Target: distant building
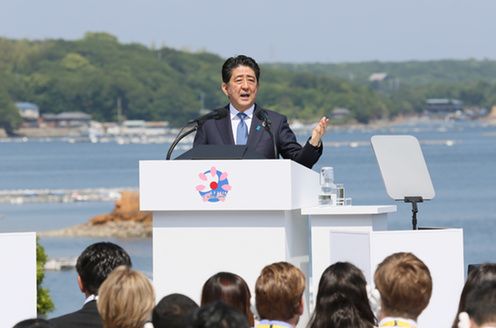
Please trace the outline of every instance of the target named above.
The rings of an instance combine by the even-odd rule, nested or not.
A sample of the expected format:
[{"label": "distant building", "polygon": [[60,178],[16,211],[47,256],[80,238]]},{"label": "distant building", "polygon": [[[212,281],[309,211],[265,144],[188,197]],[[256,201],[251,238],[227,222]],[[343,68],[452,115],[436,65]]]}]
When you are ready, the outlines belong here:
[{"label": "distant building", "polygon": [[389,79],[391,77],[386,73],[382,72],[380,73],[374,73],[369,76],[369,82],[373,82],[371,83],[378,82],[383,82]]},{"label": "distant building", "polygon": [[85,113],[79,112],[64,112],[57,114],[48,113],[42,115],[42,120],[46,126],[57,127],[86,127],[90,125],[91,119],[91,115]]},{"label": "distant building", "polygon": [[454,113],[458,111],[463,111],[463,102],[456,99],[442,98],[436,99],[426,99],[425,104],[424,110],[429,113],[434,114],[445,114]]},{"label": "distant building", "polygon": [[389,74],[384,72],[378,72],[370,75],[368,80],[372,89],[378,91],[387,92],[397,90],[399,87],[399,79],[395,78]]},{"label": "distant building", "polygon": [[331,111],[330,115],[331,120],[345,120],[351,117],[352,115],[350,110],[346,108],[341,108],[337,107],[339,108],[335,108]]},{"label": "distant building", "polygon": [[17,108],[21,117],[23,120],[23,126],[28,127],[33,127],[38,126],[38,121],[40,117],[39,108],[36,104],[28,102],[16,102],[15,105]]}]

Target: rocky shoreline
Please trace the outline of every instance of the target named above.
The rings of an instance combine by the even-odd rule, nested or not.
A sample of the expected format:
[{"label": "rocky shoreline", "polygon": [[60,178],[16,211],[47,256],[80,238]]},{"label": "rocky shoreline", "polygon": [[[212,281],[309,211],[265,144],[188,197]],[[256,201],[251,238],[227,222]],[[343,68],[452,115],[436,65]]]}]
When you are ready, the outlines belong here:
[{"label": "rocky shoreline", "polygon": [[106,237],[129,238],[150,238],[152,235],[152,216],[151,212],[145,212],[139,211],[139,194],[135,191],[122,191],[120,199],[116,200],[114,210],[108,214],[98,215],[90,219],[89,222],[71,227],[55,230],[38,232],[38,235],[48,237]]},{"label": "rocky shoreline", "polygon": [[39,232],[38,235],[44,237],[109,237],[124,238],[150,238],[152,235],[152,225],[139,222],[128,221],[114,222],[111,221],[104,224],[95,225],[90,222],[63,229]]}]

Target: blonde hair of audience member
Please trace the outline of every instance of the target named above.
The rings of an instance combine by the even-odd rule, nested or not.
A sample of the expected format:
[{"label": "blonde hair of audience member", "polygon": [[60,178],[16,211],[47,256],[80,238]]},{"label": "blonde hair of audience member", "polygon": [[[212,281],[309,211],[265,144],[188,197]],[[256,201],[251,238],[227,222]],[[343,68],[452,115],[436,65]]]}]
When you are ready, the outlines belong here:
[{"label": "blonde hair of audience member", "polygon": [[142,273],[131,269],[125,266],[119,266],[108,276],[99,289],[97,305],[100,314],[105,328],[142,328],[149,319],[154,306],[154,299],[155,299],[153,287],[148,278]]},{"label": "blonde hair of audience member", "polygon": [[385,258],[378,266],[375,272],[374,279],[376,287],[379,291],[381,299],[381,310],[380,319],[388,316],[393,317],[400,317],[416,321],[418,317],[427,306],[429,302],[432,292],[432,280],[429,269],[421,260],[411,253],[400,252],[391,255]]},{"label": "blonde hair of audience member", "polygon": [[486,282],[496,282],[496,264],[489,263],[485,263],[475,268],[469,272],[468,276],[463,288],[460,298],[458,310],[453,323],[452,328],[458,328],[459,314],[466,311],[466,302],[467,294],[472,290],[478,286]]},{"label": "blonde hair of audience member", "polygon": [[303,272],[293,265],[286,262],[278,262],[269,265],[263,268],[256,282],[255,293],[257,311],[261,319],[283,321],[293,325],[296,325],[304,309],[303,299],[303,295],[305,287],[305,277]]}]

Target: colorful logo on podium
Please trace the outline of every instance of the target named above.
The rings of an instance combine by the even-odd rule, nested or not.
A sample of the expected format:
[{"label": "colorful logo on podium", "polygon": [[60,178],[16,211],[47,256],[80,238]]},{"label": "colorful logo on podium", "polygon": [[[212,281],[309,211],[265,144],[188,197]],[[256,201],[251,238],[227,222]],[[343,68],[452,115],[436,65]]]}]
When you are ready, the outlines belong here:
[{"label": "colorful logo on podium", "polygon": [[196,185],[196,189],[199,193],[202,198],[204,202],[214,202],[225,201],[227,193],[231,190],[227,177],[228,176],[227,172],[218,171],[215,167],[211,167],[211,169],[198,174],[201,181],[201,184]]}]

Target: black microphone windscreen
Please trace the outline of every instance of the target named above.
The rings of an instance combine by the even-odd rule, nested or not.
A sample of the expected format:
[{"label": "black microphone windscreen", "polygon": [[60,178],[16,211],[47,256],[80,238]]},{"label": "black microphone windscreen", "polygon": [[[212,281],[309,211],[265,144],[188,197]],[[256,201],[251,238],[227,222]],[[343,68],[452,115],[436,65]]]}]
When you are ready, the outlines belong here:
[{"label": "black microphone windscreen", "polygon": [[264,110],[260,110],[258,111],[257,111],[256,115],[262,122],[263,120],[264,126],[270,127],[271,123],[271,121],[269,117],[267,112]]},{"label": "black microphone windscreen", "polygon": [[216,112],[216,117],[215,115],[214,119],[221,119],[227,116],[228,112],[228,109],[224,107],[223,108],[217,109]]}]

